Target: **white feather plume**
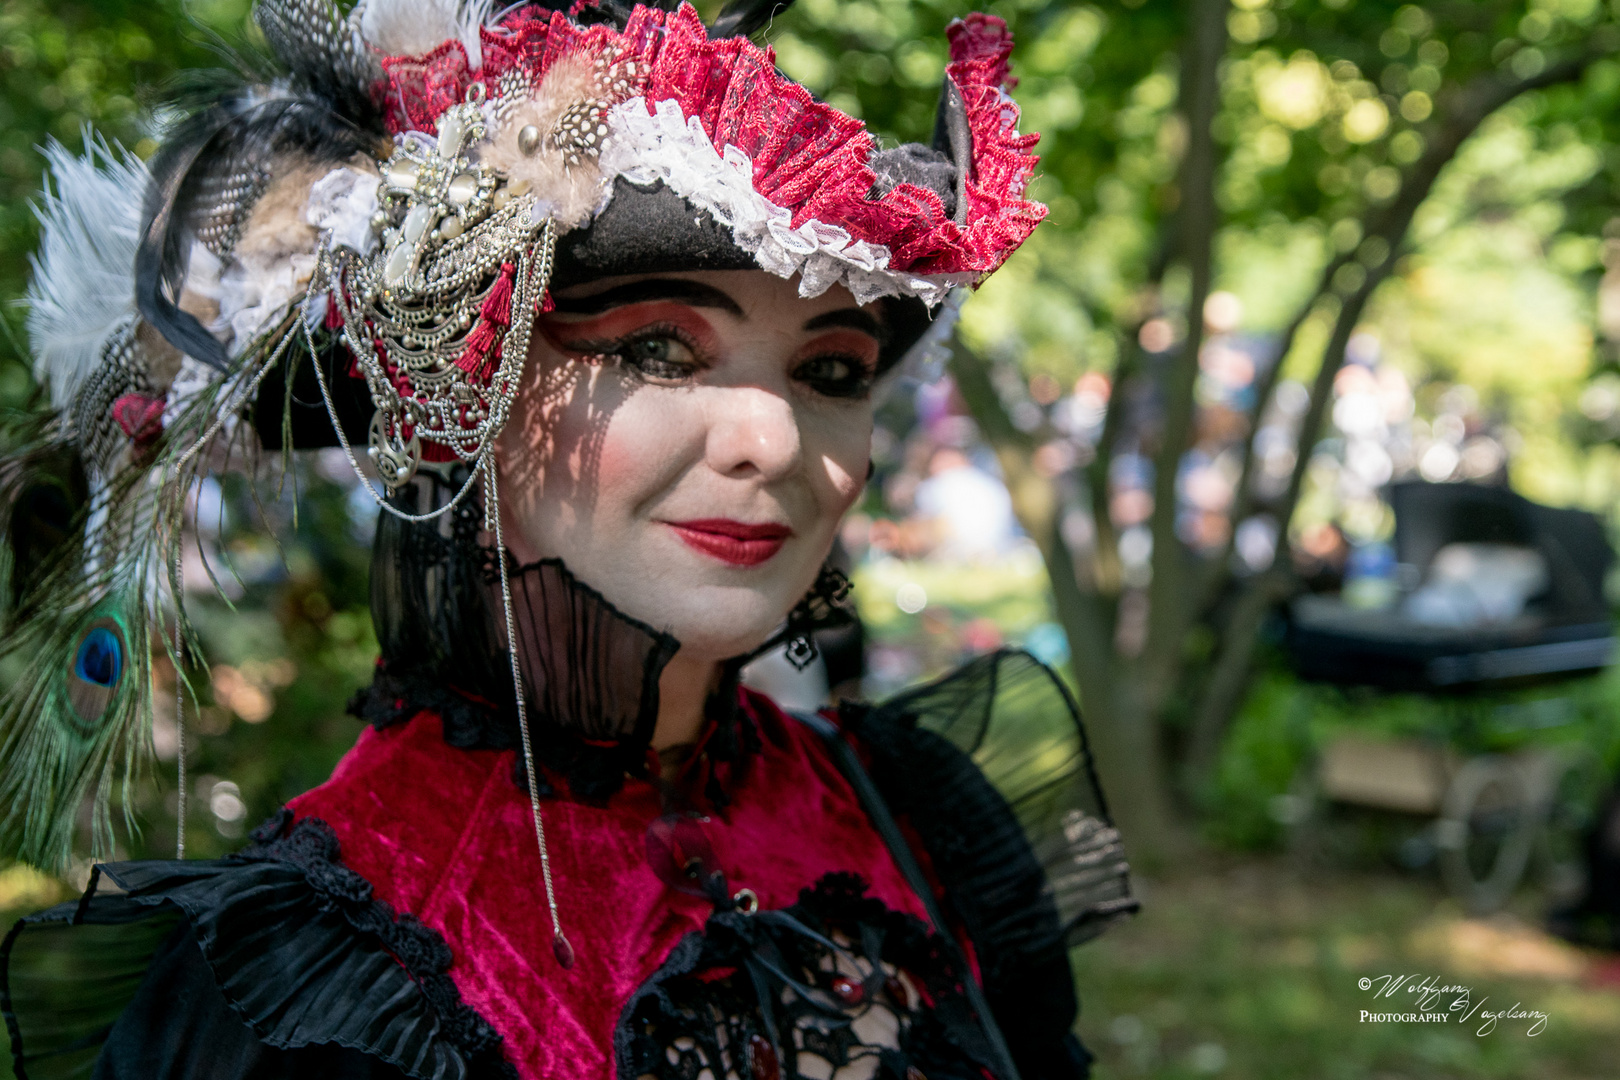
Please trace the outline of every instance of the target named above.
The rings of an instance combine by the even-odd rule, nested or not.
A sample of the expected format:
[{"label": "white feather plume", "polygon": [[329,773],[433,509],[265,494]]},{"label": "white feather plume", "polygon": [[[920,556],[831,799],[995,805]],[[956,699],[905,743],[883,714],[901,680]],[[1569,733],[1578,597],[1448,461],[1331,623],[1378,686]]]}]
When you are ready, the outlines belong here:
[{"label": "white feather plume", "polygon": [[35,212],[42,226],[38,251],[29,258],[33,273],[25,298],[30,309],[27,321],[36,377],[49,385],[53,407],[65,409],[100,359],[101,345],[118,324],[135,313],[134,262],[138,244],[142,199],[149,178],[145,165],[131,154],[84,129],[85,153],[77,156],[53,138],[42,150],[48,162],[44,187]]},{"label": "white feather plume", "polygon": [[360,34],[365,41],[390,56],[411,56],[430,51],[449,39],[459,40],[466,50],[471,68],[479,69],[482,63],[480,28],[491,23],[494,12],[494,0],[364,0],[358,9]]}]

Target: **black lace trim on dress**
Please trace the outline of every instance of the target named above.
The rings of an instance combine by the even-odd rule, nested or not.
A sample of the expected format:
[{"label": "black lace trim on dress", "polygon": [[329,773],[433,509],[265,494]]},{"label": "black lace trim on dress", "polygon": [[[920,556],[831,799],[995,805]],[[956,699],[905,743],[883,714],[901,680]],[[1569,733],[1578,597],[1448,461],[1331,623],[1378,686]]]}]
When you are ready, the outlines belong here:
[{"label": "black lace trim on dress", "polygon": [[448,972],[454,956],[442,936],[409,913],[396,915],[391,905],[376,897],[370,881],[341,864],[339,839],[329,825],[317,818],[305,818],[293,824],[293,812],[285,808],[250,834],[254,842],[230,858],[242,861],[277,861],[296,867],[323,901],[322,909],[341,915],[356,931],[374,937],[398,960],[438,1016],[443,1037],[457,1048],[477,1070],[509,1080],[518,1080],[518,1071],[502,1054],[503,1037],[463,999]]},{"label": "black lace trim on dress", "polygon": [[[506,751],[520,747],[520,735],[509,692],[504,706],[483,700],[425,676],[396,674],[385,661],[379,661],[372,683],[356,692],[347,703],[347,712],[381,730],[408,721],[427,710],[442,718],[444,742],[459,749]],[[531,722],[531,733],[536,760],[544,769],[565,779],[570,793],[583,801],[604,802],[621,790],[626,775],[653,776],[647,754],[649,743],[617,742],[605,745],[587,741],[579,732],[548,722]],[[699,790],[710,806],[722,810],[729,805],[727,772],[714,766],[740,764],[763,749],[759,729],[737,705],[741,663],[726,665],[719,686],[705,707],[711,731],[702,748],[703,769],[693,771]],[[524,791],[528,790],[521,759],[514,763],[513,780]],[[552,785],[542,780],[540,792],[544,797],[558,794]]]},{"label": "black lace trim on dress", "polygon": [[510,711],[456,690],[436,680],[417,674],[395,673],[385,660],[378,660],[372,682],[352,695],[347,704],[348,713],[380,729],[406,722],[426,709],[442,718],[445,742],[458,749],[514,750],[520,743],[515,716],[502,715]]},{"label": "black lace trim on dress", "polygon": [[800,893],[798,904],[781,911],[749,912],[731,903],[719,902],[703,931],[684,936],[661,968],[629,999],[614,1034],[618,1076],[695,1080],[701,1075],[783,1080],[829,1075],[853,1064],[875,1060],[874,1080],[986,1080],[991,1054],[961,989],[961,980],[941,942],[922,921],[865,895],[867,884],[854,874],[832,873]]}]

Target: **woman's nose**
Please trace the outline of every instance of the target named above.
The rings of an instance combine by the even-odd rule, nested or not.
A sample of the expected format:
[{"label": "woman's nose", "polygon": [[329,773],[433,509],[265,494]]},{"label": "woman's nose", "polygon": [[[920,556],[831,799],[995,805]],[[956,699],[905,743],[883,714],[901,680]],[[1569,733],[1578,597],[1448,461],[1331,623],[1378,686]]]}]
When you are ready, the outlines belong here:
[{"label": "woman's nose", "polygon": [[709,466],[722,475],[740,477],[761,474],[768,482],[786,476],[798,468],[802,451],[798,420],[792,405],[778,394],[759,387],[731,387],[718,391],[708,405],[709,420],[706,453]]}]

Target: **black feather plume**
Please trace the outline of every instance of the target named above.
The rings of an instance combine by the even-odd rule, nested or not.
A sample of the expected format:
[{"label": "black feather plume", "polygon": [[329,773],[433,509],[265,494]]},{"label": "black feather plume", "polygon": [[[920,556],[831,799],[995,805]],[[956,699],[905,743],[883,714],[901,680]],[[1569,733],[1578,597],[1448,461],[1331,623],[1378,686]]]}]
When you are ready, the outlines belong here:
[{"label": "black feather plume", "polygon": [[965,187],[973,172],[973,137],[966,110],[965,99],[956,83],[947,75],[944,82],[936,115],[936,124],[932,139],[932,148],[948,156],[955,168],[954,218],[957,224],[965,224],[968,206]]},{"label": "black feather plume", "polygon": [[191,240],[199,239],[217,254],[227,256],[259,195],[288,162],[338,164],[373,146],[383,136],[382,71],[376,57],[331,0],[260,0],[253,13],[269,48],[269,55],[227,54],[239,71],[195,74],[179,89],[192,106],[189,116],[174,127],[152,162],[136,264],[136,301],[142,316],[176,348],[223,372],[228,360],[220,343],[192,316],[176,306],[187,273]]},{"label": "black feather plume", "polygon": [[[578,13],[571,16],[580,26],[608,25],[620,31],[625,29],[636,5],[637,0],[596,0],[579,9]],[[680,0],[641,0],[644,6],[666,11],[673,11],[679,6]],[[534,5],[545,9],[569,11],[571,7],[553,8],[551,0]]]},{"label": "black feather plume", "polygon": [[749,36],[766,27],[775,16],[789,8],[794,0],[732,0],[723,9],[708,29],[709,38],[716,39],[737,36]]},{"label": "black feather plume", "polygon": [[273,55],[298,86],[329,105],[334,113],[360,129],[383,131],[382,92],[384,72],[373,50],[360,37],[356,23],[342,14],[332,0],[259,0],[252,13]]},{"label": "black feather plume", "polygon": [[220,254],[226,254],[263,187],[290,162],[338,164],[371,147],[377,135],[337,112],[327,100],[285,83],[255,87],[205,109],[177,125],[150,165],[152,181],[147,194],[142,236],[136,259],[136,298],[143,317],[178,349],[223,371],[227,363],[223,347],[194,317],[178,309],[175,302],[187,271],[190,239],[200,237]]},{"label": "black feather plume", "polygon": [[228,370],[224,347],[194,316],[179,309],[176,302],[188,265],[181,195],[191,171],[209,144],[231,121],[230,111],[220,105],[181,121],[149,164],[151,181],[146,194],[141,235],[135,263],[135,286],[137,306],[143,318],[177,349],[221,371]]}]

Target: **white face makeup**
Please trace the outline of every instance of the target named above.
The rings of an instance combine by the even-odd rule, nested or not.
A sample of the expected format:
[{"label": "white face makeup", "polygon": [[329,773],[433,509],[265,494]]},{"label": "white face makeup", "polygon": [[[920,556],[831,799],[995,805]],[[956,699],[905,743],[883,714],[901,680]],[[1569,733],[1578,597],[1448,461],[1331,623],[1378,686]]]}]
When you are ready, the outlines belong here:
[{"label": "white face makeup", "polygon": [[756,270],[676,273],[608,279],[557,294],[556,310],[536,320],[524,390],[498,446],[506,540],[519,560],[559,556],[574,575],[599,591],[621,611],[676,636],[686,658],[717,661],[747,652],[762,642],[809,589],[828,552],[839,521],[865,485],[874,413],[871,386],[883,331],[873,308],[860,309],[842,286],[809,300],[797,296],[797,283]]}]

